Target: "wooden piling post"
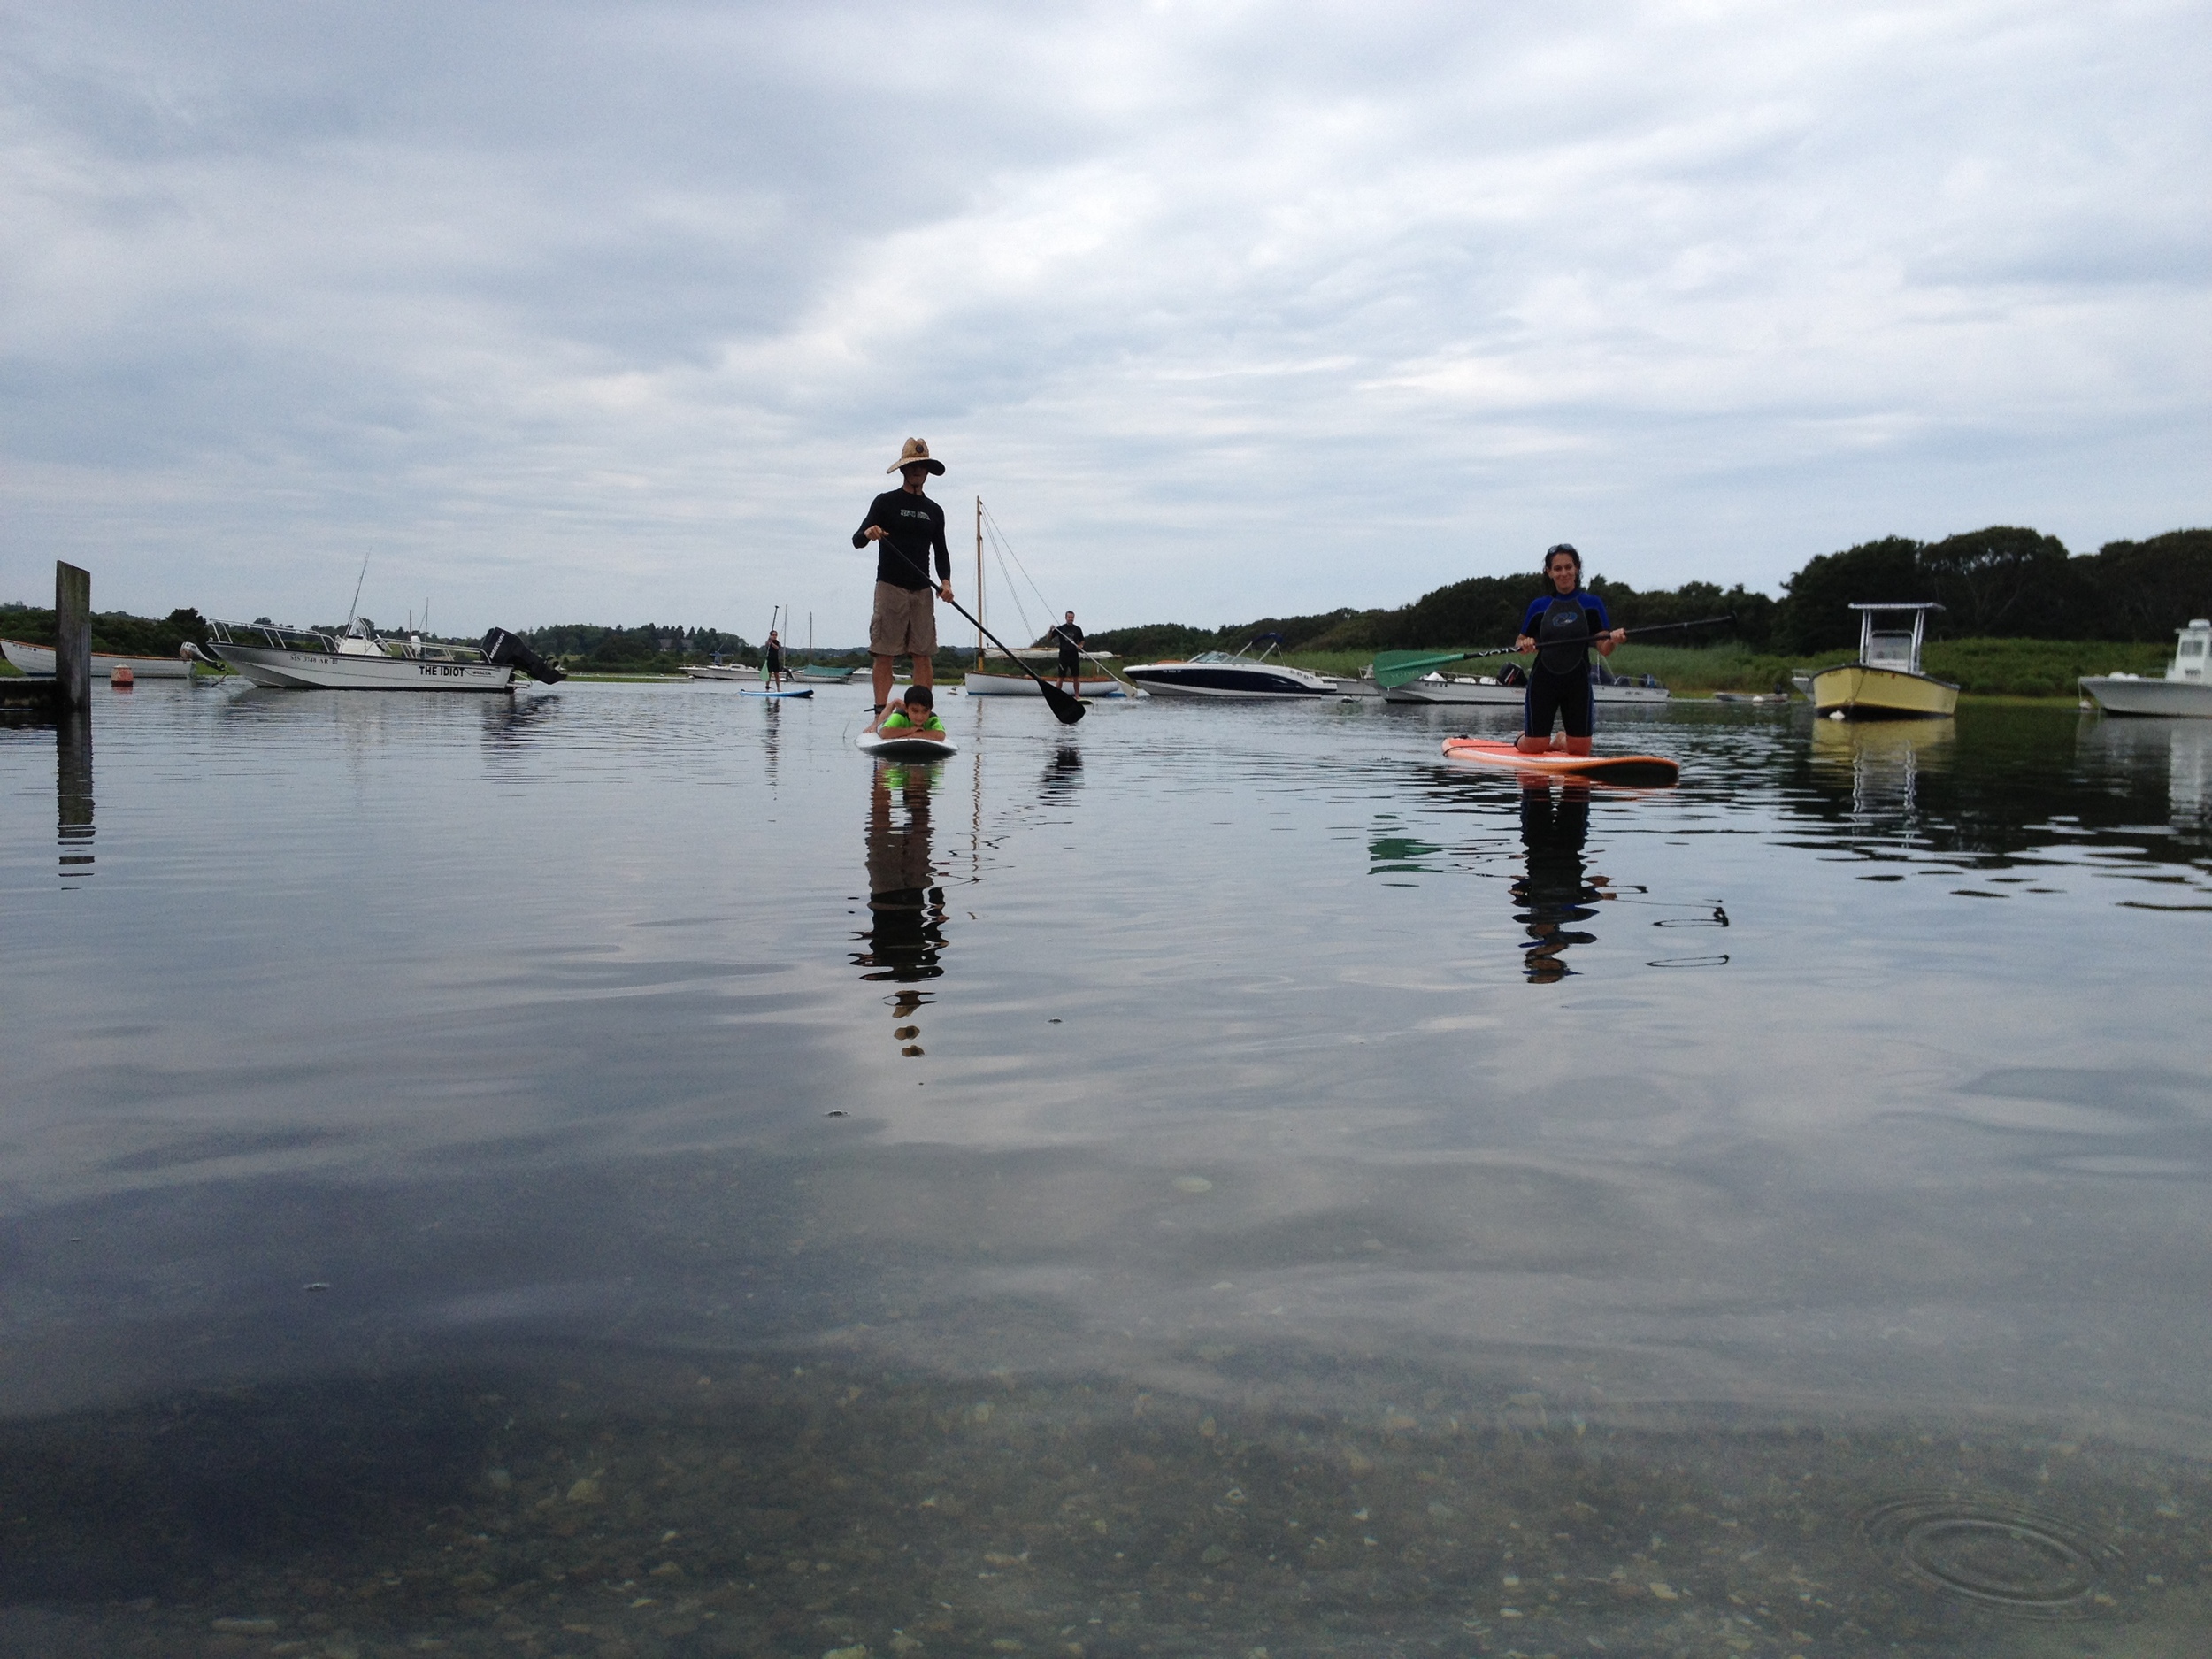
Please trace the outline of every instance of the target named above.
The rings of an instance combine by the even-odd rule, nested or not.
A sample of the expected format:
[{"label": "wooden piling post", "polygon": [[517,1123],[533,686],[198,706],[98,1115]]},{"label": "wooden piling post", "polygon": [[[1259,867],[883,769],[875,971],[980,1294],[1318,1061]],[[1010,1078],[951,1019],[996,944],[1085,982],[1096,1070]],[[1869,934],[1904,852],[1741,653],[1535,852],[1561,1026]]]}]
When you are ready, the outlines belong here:
[{"label": "wooden piling post", "polygon": [[91,677],[91,616],[89,572],[62,561],[57,561],[55,582],[57,695],[65,709],[84,711],[89,705]]}]

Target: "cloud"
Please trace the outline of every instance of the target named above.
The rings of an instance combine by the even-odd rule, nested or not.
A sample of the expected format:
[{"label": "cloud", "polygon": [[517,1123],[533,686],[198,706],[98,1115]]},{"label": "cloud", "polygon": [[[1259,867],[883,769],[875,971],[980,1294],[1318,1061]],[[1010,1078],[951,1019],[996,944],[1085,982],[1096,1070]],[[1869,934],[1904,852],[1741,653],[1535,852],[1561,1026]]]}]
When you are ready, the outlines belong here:
[{"label": "cloud", "polygon": [[818,613],[826,640],[859,636],[870,568],[847,539],[902,437],[923,433],[953,465],[941,495],[983,495],[1052,595],[1101,623],[1394,603],[1462,575],[1516,568],[1563,536],[1629,581],[1778,580],[1809,555],[1873,535],[2030,521],[2082,546],[2207,518],[2207,18],[2184,4],[1873,5],[1269,6],[792,8],[736,5],[159,6],[96,1],[14,17],[0,78],[4,593],[39,595],[54,556],[92,565],[100,603],[312,618],[334,613],[365,552],[379,616],[430,597],[454,623],[689,619],[757,632],[772,602]]}]

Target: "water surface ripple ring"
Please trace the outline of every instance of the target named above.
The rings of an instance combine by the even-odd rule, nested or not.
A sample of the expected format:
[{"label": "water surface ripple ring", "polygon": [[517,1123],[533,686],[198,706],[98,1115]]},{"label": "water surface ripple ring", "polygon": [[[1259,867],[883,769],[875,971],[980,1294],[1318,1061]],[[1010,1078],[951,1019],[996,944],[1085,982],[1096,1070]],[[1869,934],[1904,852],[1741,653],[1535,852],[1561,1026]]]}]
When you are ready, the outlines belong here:
[{"label": "water surface ripple ring", "polygon": [[1943,1591],[2016,1613],[2040,1616],[2079,1615],[2088,1613],[2101,1581],[2120,1561],[2116,1550],[2081,1533],[2058,1517],[2008,1503],[1945,1493],[1892,1499],[1867,1513],[1862,1532],[1870,1547],[1898,1562],[1912,1577]]}]

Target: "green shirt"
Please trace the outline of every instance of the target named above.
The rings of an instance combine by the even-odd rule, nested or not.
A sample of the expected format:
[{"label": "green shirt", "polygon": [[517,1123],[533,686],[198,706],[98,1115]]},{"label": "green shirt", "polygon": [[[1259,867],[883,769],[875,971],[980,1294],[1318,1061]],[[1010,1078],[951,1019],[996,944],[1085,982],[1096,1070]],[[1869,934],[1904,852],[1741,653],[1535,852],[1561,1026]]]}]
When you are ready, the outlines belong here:
[{"label": "green shirt", "polygon": [[926,722],[917,723],[902,710],[887,714],[878,729],[882,732],[913,730],[933,735],[941,735],[945,730],[940,718],[933,709]]}]

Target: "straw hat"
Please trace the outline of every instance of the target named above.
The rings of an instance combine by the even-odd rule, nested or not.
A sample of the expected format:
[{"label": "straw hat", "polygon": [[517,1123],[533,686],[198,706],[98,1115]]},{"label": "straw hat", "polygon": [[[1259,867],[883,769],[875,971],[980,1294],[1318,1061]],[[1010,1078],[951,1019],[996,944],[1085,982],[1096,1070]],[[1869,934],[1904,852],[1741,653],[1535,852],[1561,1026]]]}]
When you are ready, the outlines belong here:
[{"label": "straw hat", "polygon": [[900,458],[892,467],[887,469],[887,473],[900,472],[908,465],[919,465],[925,466],[932,474],[943,475],[945,469],[943,464],[931,457],[926,442],[918,438],[909,438],[904,443]]}]

